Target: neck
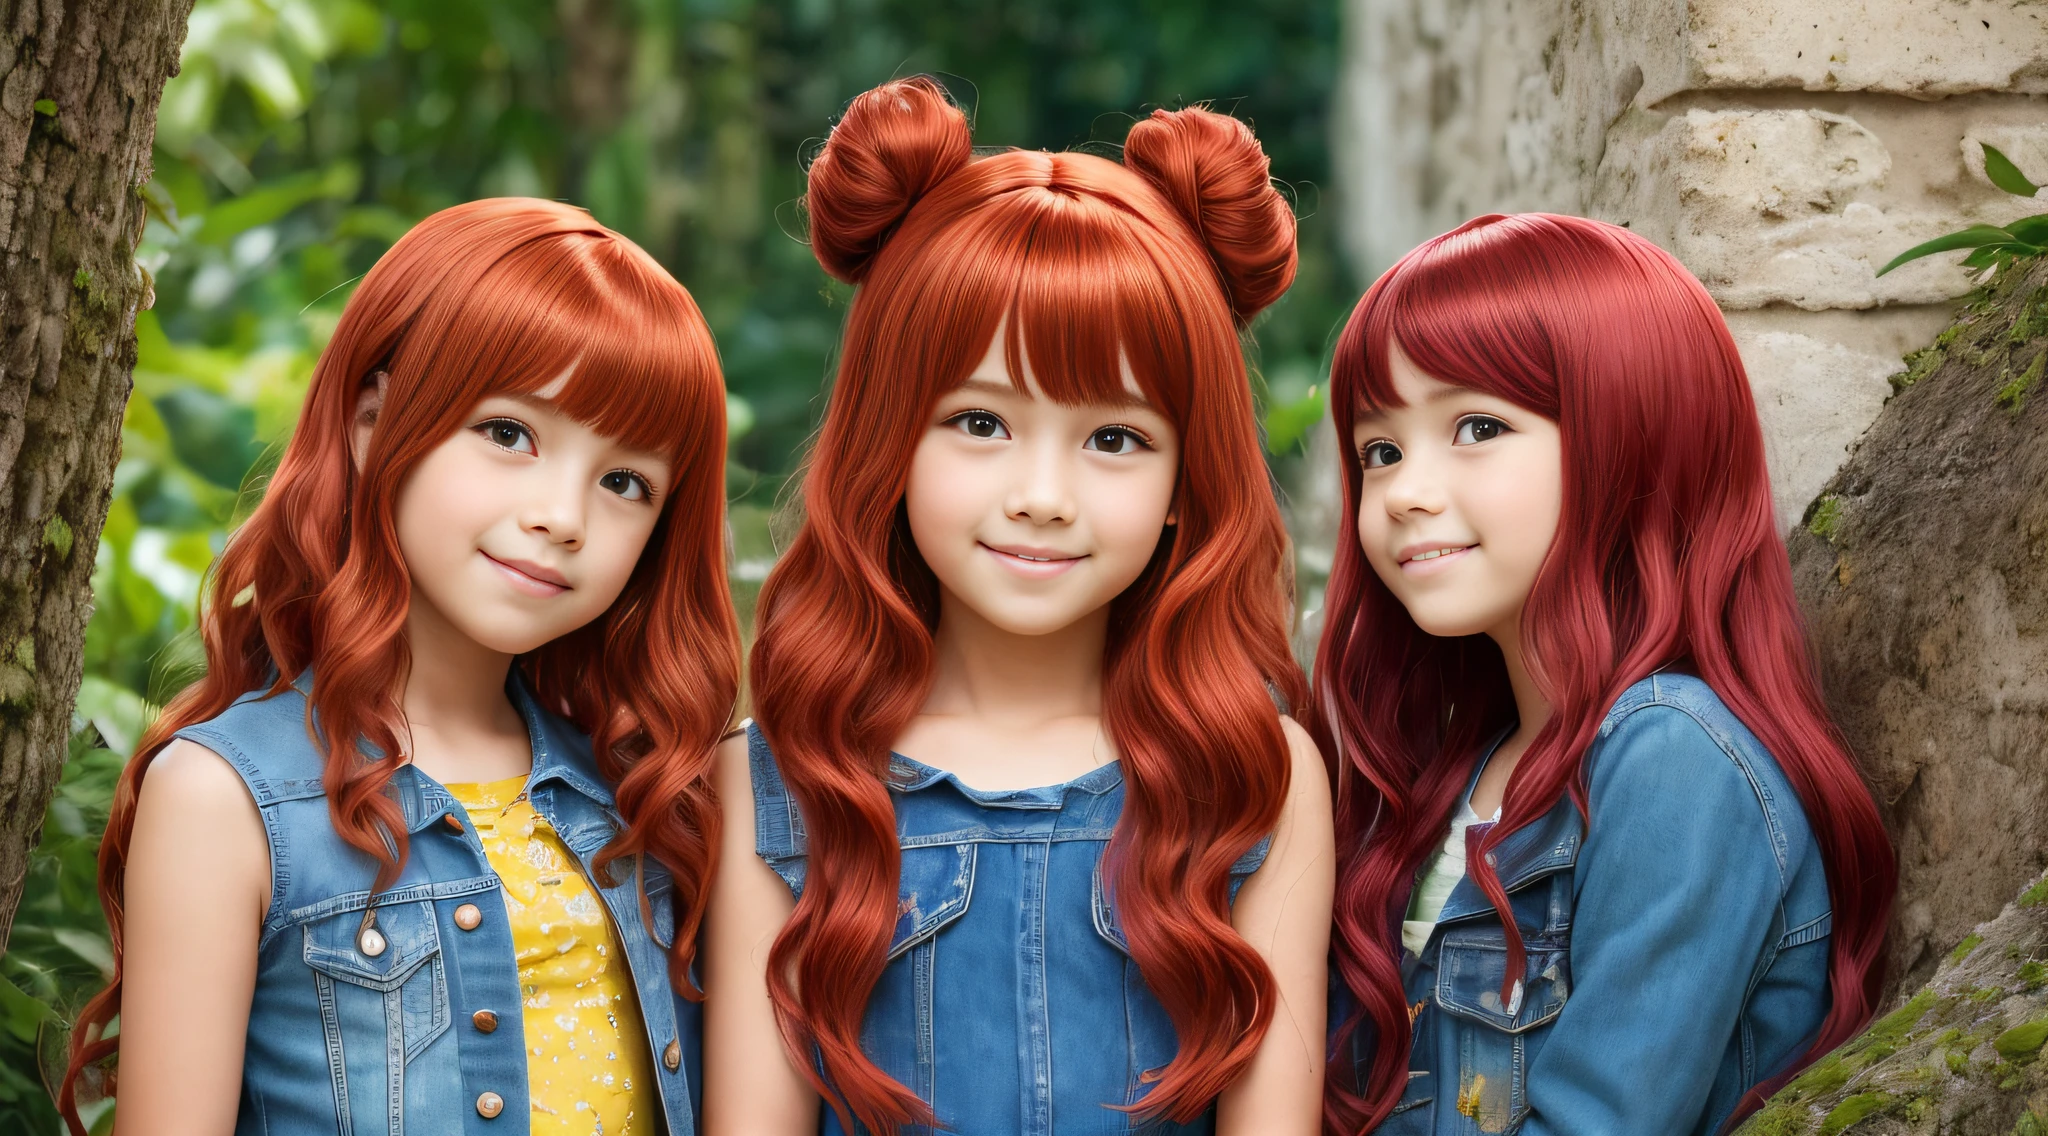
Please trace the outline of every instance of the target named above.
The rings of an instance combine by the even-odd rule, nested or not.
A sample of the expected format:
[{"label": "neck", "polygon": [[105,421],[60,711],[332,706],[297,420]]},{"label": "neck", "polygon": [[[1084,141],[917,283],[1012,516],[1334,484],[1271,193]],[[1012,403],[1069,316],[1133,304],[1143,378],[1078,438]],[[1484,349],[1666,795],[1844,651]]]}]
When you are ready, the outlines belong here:
[{"label": "neck", "polygon": [[1552,712],[1552,704],[1542,692],[1531,671],[1521,639],[1519,610],[1513,619],[1488,633],[1502,652],[1517,710],[1518,726],[1512,738],[1514,752],[1518,755],[1547,722]]},{"label": "neck", "polygon": [[402,695],[402,710],[415,743],[423,742],[422,731],[440,735],[507,732],[508,728],[524,731],[504,689],[514,657],[481,645],[455,627],[415,589],[411,600],[406,626],[410,665]]},{"label": "neck", "polygon": [[933,682],[922,712],[929,714],[970,714],[997,722],[1012,721],[1035,728],[1049,719],[1100,716],[1104,652],[1110,612],[1106,606],[1052,633],[1028,635],[1006,631],[977,614],[969,605],[942,589],[940,622],[934,637]]}]

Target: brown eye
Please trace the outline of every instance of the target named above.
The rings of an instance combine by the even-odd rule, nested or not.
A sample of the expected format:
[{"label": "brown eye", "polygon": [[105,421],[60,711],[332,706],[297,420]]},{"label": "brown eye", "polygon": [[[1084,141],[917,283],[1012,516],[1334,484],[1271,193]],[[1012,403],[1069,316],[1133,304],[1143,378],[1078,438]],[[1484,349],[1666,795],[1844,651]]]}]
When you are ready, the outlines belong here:
[{"label": "brown eye", "polygon": [[1472,415],[1458,421],[1454,444],[1467,445],[1491,440],[1509,431],[1509,427],[1499,419],[1484,415]]},{"label": "brown eye", "polygon": [[495,445],[510,451],[529,454],[536,452],[532,433],[527,427],[515,420],[499,418],[485,421],[471,428]]},{"label": "brown eye", "polygon": [[1402,460],[1402,454],[1399,448],[1389,441],[1377,441],[1367,444],[1361,451],[1361,459],[1365,468],[1378,468],[1394,464]]},{"label": "brown eye", "polygon": [[1009,435],[1001,419],[990,412],[975,410],[961,413],[948,420],[947,424],[951,425],[972,437],[983,439],[1007,439]]},{"label": "brown eye", "polygon": [[600,486],[626,500],[633,501],[644,500],[651,496],[651,489],[645,479],[630,471],[621,469],[609,472],[600,478]]},{"label": "brown eye", "polygon": [[1127,454],[1141,448],[1149,448],[1148,442],[1134,430],[1120,426],[1112,426],[1099,429],[1092,433],[1085,448],[1111,454]]}]

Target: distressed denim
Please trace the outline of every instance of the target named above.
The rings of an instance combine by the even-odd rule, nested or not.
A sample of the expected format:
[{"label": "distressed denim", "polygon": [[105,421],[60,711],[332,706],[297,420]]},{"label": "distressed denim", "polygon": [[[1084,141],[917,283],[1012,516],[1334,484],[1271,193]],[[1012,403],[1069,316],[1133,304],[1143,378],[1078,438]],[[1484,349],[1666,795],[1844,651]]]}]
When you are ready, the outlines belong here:
[{"label": "distressed denim", "polygon": [[[217,717],[177,733],[224,756],[241,776],[257,804],[270,846],[272,900],[261,926],[237,1136],[401,1136],[406,1133],[514,1136],[530,1129],[521,993],[511,932],[500,886],[466,812],[440,784],[407,764],[389,782],[410,836],[410,854],[395,884],[372,896],[378,861],[344,842],[332,824],[322,782],[323,756],[310,739],[304,676],[299,686],[273,697],[252,691]],[[701,1029],[698,1006],[675,997],[668,982],[667,949],[673,935],[672,880],[652,861],[647,862],[649,924],[643,922],[636,869],[630,860],[612,865],[613,881],[591,870],[591,861],[622,826],[609,789],[595,769],[588,738],[568,722],[539,707],[516,679],[508,687],[529,730],[534,760],[527,791],[535,810],[555,829],[601,896],[618,931],[646,1025],[668,1133],[694,1133]],[[363,950],[364,911],[373,905],[383,950]],[[477,1102],[488,1091],[503,1100],[495,1119],[483,1117]],[[474,1014],[493,1010],[495,1029],[480,1029]]]},{"label": "distressed denim", "polygon": [[[1783,1069],[1807,1049],[1829,1008],[1828,970],[1831,911],[1823,861],[1799,800],[1776,761],[1701,679],[1661,673],[1630,686],[1610,710],[1586,759],[1590,830],[1567,794],[1546,816],[1507,837],[1493,855],[1528,953],[1518,998],[1499,995],[1508,962],[1500,916],[1468,876],[1457,884],[1423,953],[1402,958],[1414,1033],[1407,1088],[1379,1136],[1448,1136],[1508,1132],[1531,1136],[1703,1136],[1717,1131],[1746,1091]],[[1371,1044],[1362,1029],[1352,1054],[1361,1075]],[[1351,1008],[1341,995],[1332,1022]]]},{"label": "distressed denim", "polygon": [[[1188,1124],[1138,1124],[1122,1109],[1140,1102],[1151,1088],[1143,1074],[1167,1065],[1178,1051],[1174,1028],[1132,961],[1102,874],[1101,857],[1122,809],[1123,787],[1119,764],[1110,763],[1062,785],[990,793],[972,789],[951,774],[894,755],[889,776],[901,850],[899,917],[891,939],[886,967],[868,1002],[861,1040],[869,1058],[931,1106],[941,1132],[980,1136],[1100,1136],[1125,1133],[1204,1134],[1214,1131],[1212,1114]],[[749,727],[758,852],[799,897],[804,885],[807,841],[803,821],[758,728]],[[1262,839],[1231,868],[1230,897],[1263,862],[1270,840]],[[845,1136],[830,1107],[822,1109],[821,1133]]]}]

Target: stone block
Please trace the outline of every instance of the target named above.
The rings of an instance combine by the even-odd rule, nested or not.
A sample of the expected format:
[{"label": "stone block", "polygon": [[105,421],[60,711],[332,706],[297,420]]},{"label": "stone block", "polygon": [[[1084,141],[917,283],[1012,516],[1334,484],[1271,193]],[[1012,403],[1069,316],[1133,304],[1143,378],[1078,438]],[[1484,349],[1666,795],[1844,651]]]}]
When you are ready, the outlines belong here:
[{"label": "stone block", "polygon": [[[1887,130],[1903,139],[1896,150],[1858,116],[1816,109],[1693,108],[1668,116],[1638,110],[1625,115],[1612,132],[1589,202],[1591,214],[1628,224],[1679,256],[1725,308],[1741,310],[1783,303],[1811,311],[1932,303],[1960,296],[1973,285],[1952,254],[1914,262],[1878,279],[1876,270],[1908,247],[1973,223],[2002,224],[2041,207],[1993,188],[1983,179],[1980,137],[2007,139],[2033,166],[2044,165],[2036,150],[2048,146],[2027,129],[1996,121],[1973,127],[1968,114],[1928,107],[1916,114],[1880,106]],[[1976,176],[1966,174],[1967,150],[1977,153]]]},{"label": "stone block", "polygon": [[1729,321],[1762,419],[1776,510],[1781,532],[1797,523],[1803,510],[1842,463],[1849,447],[1875,420],[1890,393],[1887,377],[1902,369],[1898,358],[1857,350],[1836,342],[1801,333],[1748,327],[1739,318]]},{"label": "stone block", "polygon": [[1691,0],[1683,6],[1683,28],[1672,29],[1678,4],[1638,3],[1631,6],[1645,12],[1670,11],[1663,19],[1651,18],[1638,34],[1650,58],[1645,94],[1651,102],[1685,90],[1793,88],[1808,91],[1868,91],[1930,99],[1982,91],[2048,94],[2048,5],[2035,0]]}]

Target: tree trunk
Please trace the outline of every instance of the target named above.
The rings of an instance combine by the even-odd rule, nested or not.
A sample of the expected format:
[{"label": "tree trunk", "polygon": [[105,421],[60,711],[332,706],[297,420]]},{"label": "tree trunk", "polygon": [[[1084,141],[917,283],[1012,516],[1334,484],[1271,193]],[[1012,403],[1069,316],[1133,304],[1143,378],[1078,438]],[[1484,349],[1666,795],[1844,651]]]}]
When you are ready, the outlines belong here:
[{"label": "tree trunk", "polygon": [[92,606],[90,577],[105,516],[135,360],[134,315],[149,302],[150,286],[133,259],[146,217],[143,188],[151,178],[155,121],[164,84],[176,71],[192,0],[0,0],[0,341],[0,950],[4,950],[47,802],[60,776],[81,669],[84,632]]}]

